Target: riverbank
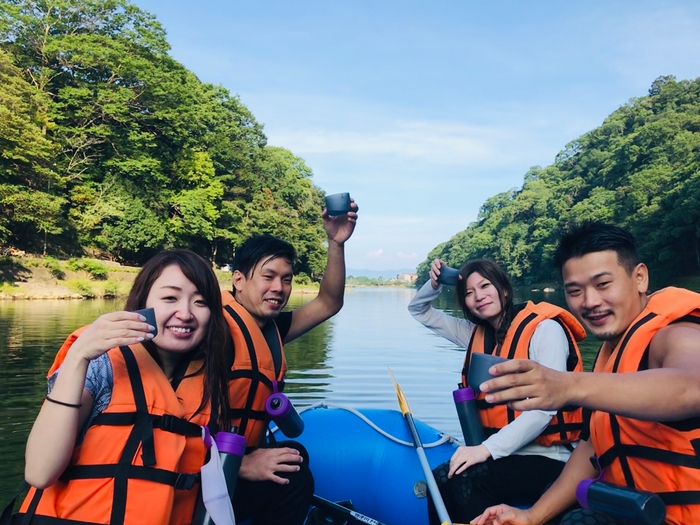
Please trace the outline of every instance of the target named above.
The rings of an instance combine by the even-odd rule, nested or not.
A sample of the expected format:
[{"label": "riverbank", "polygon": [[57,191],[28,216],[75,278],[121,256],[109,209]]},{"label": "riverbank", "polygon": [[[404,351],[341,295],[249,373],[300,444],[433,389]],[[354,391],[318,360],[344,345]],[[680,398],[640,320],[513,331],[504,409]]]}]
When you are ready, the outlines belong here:
[{"label": "riverbank", "polygon": [[[84,258],[61,261],[51,257],[4,257],[0,258],[0,300],[34,300],[120,298],[128,295],[139,268],[120,264],[115,262]],[[304,283],[295,285],[293,290],[294,294],[318,294],[318,285]],[[231,289],[232,273],[215,269],[221,289]]]}]

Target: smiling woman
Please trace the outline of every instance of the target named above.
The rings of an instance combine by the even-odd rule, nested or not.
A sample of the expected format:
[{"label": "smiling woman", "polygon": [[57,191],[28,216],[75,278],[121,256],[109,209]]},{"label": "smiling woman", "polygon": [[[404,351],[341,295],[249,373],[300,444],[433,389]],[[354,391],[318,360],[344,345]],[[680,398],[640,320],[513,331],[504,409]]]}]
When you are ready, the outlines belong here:
[{"label": "smiling woman", "polygon": [[[27,443],[25,477],[28,483],[41,490],[30,489],[20,513],[91,523],[133,523],[133,516],[148,515],[149,523],[189,523],[194,509],[198,474],[206,455],[201,426],[209,426],[212,432],[221,430],[228,419],[228,393],[223,354],[228,335],[223,317],[218,283],[209,263],[189,250],[168,250],[148,261],[139,273],[127,301],[126,311],[107,313],[72,335],[60,350],[49,374],[50,393],[34,424]],[[144,317],[133,310],[153,308],[158,335]],[[116,468],[126,458],[132,466],[127,470]],[[87,499],[105,504],[81,505]]]},{"label": "smiling woman", "polygon": [[[510,359],[531,359],[557,370],[582,370],[581,356],[575,341],[582,339],[585,333],[580,324],[566,311],[549,303],[514,304],[514,290],[505,272],[495,261],[483,259],[469,260],[461,267],[455,289],[456,296],[465,318],[459,319],[433,308],[430,303],[441,293],[440,275],[447,266],[437,258],[430,267],[430,279],[410,302],[409,311],[418,321],[449,340],[467,349],[462,372],[462,387],[466,388],[471,355],[489,354]],[[484,400],[484,394],[478,394],[478,411],[486,439],[480,444],[459,447],[449,461],[437,467],[434,472],[450,517],[455,521],[469,522],[490,506],[506,501],[522,504],[536,500],[558,476],[570,455],[571,443],[578,439],[582,419],[581,410],[515,412],[503,405],[489,405]],[[432,504],[429,511],[431,523],[440,523]],[[468,385],[476,390],[480,385]]]}]

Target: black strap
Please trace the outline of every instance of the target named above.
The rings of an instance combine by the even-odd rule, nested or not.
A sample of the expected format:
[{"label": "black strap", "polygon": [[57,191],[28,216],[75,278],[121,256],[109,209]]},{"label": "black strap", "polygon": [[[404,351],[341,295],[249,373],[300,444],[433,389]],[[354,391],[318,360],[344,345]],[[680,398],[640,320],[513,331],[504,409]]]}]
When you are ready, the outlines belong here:
[{"label": "black strap", "polygon": [[696,505],[700,504],[700,491],[676,491],[672,492],[661,492],[657,494],[667,506],[670,505]]},{"label": "black strap", "polygon": [[[263,375],[259,370],[255,348],[252,337],[248,328],[243,320],[240,316],[230,305],[226,305],[224,309],[231,317],[238,327],[245,340],[251,364],[251,369],[252,373],[251,380],[244,408],[248,412],[252,411],[259,384]],[[241,418],[239,426],[239,433],[244,436],[247,430],[249,416],[245,415]]]},{"label": "black strap", "polygon": [[23,515],[21,525],[30,525],[35,517],[36,509],[40,501],[43,494],[43,489],[36,489],[35,493],[27,509],[27,513]]},{"label": "black strap", "polygon": [[[94,522],[87,522],[61,518],[39,515],[34,515],[31,519],[31,525],[101,525]],[[17,523],[23,525],[28,522],[23,521],[27,518],[28,514],[18,514],[16,515],[23,520]]]},{"label": "black strap", "polygon": [[629,341],[639,328],[657,316],[654,312],[648,314],[638,321],[627,331],[621,344],[613,367],[612,372],[615,373],[618,371],[619,365],[623,354],[629,342]]},{"label": "black strap", "polygon": [[[179,473],[157,468],[147,467],[139,465],[131,465],[129,469],[129,478],[149,481],[171,486],[179,490],[190,490],[199,480],[200,475],[196,473],[189,474],[185,473]],[[61,481],[92,479],[110,479],[115,477],[120,465],[108,464],[102,465],[80,465],[68,467],[61,477]]]},{"label": "black strap", "polygon": [[28,490],[30,486],[27,482],[23,480],[20,488],[15,495],[3,510],[2,514],[0,514],[0,525],[11,525],[12,515],[16,501],[21,494]]},{"label": "black strap", "polygon": [[584,425],[580,422],[564,422],[560,416],[558,423],[551,424],[544,429],[541,435],[548,435],[552,434],[559,433],[561,439],[564,440],[568,439],[568,433],[573,432],[580,432]]},{"label": "black strap", "polygon": [[[263,374],[256,373],[251,370],[229,370],[228,375],[229,380],[244,378],[242,379],[258,380],[272,390],[273,383],[268,377]],[[279,387],[282,382],[278,382],[278,389]]]},{"label": "black strap", "polygon": [[[601,467],[605,468],[611,464],[615,459],[626,460],[626,458],[637,458],[649,460],[680,467],[700,469],[700,461],[696,454],[685,454],[668,450],[663,450],[647,446],[630,444],[628,445],[615,445],[601,455],[599,459]],[[627,482],[625,482],[629,486],[636,486]]]},{"label": "black strap", "polygon": [[[201,436],[201,427],[183,418],[168,414],[158,416],[149,414],[152,428],[180,435],[194,437]],[[93,420],[92,425],[129,426],[134,425],[140,417],[138,412],[116,412],[112,413],[101,413]]]}]

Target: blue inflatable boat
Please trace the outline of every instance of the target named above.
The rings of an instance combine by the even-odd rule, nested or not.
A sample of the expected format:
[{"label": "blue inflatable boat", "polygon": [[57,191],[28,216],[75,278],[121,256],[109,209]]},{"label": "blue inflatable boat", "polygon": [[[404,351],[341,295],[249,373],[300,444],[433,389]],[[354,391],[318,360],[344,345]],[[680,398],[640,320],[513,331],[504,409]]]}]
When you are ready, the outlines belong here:
[{"label": "blue inflatable boat", "polygon": [[[316,487],[315,494],[330,501],[351,501],[356,511],[387,525],[427,525],[427,485],[403,415],[399,411],[375,409],[355,409],[324,404],[319,404],[305,410],[300,414],[305,423],[303,433],[295,439],[306,447],[310,456],[310,468],[314,476]],[[416,425],[431,468],[449,460],[458,445],[454,438],[416,420]]]}]

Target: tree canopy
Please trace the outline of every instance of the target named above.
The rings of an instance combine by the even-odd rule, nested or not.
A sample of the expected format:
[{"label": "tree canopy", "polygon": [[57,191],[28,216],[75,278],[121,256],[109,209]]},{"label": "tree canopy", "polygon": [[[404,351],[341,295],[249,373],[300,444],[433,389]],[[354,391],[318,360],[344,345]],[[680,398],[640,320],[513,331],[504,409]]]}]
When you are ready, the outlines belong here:
[{"label": "tree canopy", "polygon": [[630,100],[607,118],[602,125],[569,143],[549,167],[532,167],[525,175],[522,187],[506,191],[488,199],[481,208],[476,221],[447,241],[435,247],[418,269],[420,283],[425,282],[430,263],[435,258],[443,258],[449,265],[459,267],[468,259],[485,257],[497,260],[518,284],[552,281],[558,278],[552,264],[552,255],[562,231],[585,220],[603,220],[629,229],[636,236],[641,257],[651,267],[653,276],[663,282],[675,277],[700,274],[700,127],[700,79],[678,81],[671,75],[655,80],[646,96]]},{"label": "tree canopy", "polygon": [[240,100],[221,86],[204,83],[170,56],[165,32],[156,19],[125,0],[4,0],[0,4],[0,194],[0,243],[10,243],[21,249],[71,255],[86,253],[139,264],[161,249],[177,246],[188,247],[220,264],[230,261],[236,245],[252,233],[268,232],[292,240],[301,255],[297,270],[312,275],[321,273],[326,262],[321,214],[324,193],[312,184],[312,171],[290,151],[267,146],[263,128]]}]

